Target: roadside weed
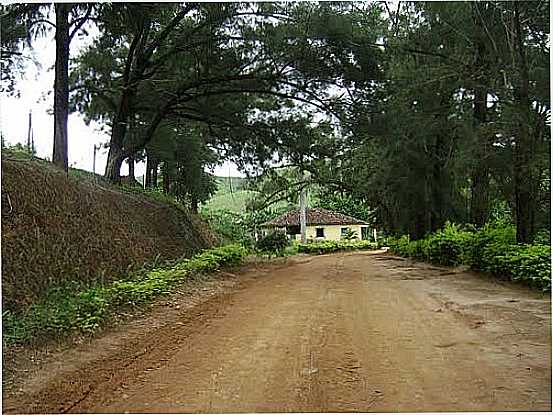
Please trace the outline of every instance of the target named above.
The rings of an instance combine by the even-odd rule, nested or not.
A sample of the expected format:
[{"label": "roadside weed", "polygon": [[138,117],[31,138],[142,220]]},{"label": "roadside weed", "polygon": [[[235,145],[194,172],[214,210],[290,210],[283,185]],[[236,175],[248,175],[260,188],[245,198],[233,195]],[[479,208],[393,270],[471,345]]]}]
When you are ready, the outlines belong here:
[{"label": "roadside weed", "polygon": [[158,296],[170,293],[173,287],[196,274],[214,272],[225,266],[234,266],[240,264],[246,256],[246,249],[238,245],[229,245],[206,250],[189,259],[183,259],[166,268],[161,267],[136,273],[126,279],[105,283],[100,282],[87,286],[82,283],[72,282],[48,290],[42,299],[21,313],[16,314],[8,310],[2,313],[4,345],[29,343],[33,341],[73,333],[93,333],[120,310],[126,307],[137,307],[151,302]]}]

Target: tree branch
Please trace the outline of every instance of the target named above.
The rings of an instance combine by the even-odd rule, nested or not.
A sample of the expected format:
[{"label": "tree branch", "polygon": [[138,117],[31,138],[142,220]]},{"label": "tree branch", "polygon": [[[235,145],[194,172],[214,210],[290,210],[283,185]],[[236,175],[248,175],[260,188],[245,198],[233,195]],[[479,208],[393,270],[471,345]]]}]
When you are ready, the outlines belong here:
[{"label": "tree branch", "polygon": [[75,25],[74,29],[71,32],[69,36],[69,43],[73,39],[74,35],[78,32],[86,21],[87,21],[91,14],[93,9],[93,5],[89,4],[86,12],[84,16],[80,18],[73,20],[74,21],[69,24],[69,26]]},{"label": "tree branch", "polygon": [[52,22],[46,19],[39,19],[32,21],[29,25],[28,29],[29,31],[32,27],[33,26],[37,24],[42,23],[49,25],[54,28],[56,28],[56,25]]}]

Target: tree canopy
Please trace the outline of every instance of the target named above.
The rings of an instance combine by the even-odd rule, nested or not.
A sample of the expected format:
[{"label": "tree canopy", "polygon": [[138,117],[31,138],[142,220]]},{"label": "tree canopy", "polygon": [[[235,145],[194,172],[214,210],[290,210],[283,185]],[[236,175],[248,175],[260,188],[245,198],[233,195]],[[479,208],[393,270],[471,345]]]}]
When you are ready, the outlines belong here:
[{"label": "tree canopy", "polygon": [[[85,49],[70,57],[69,108],[101,124],[110,136],[105,177],[118,183],[122,161],[147,160],[147,185],[161,187],[195,208],[215,191],[213,180],[205,169],[231,159],[245,172],[258,178],[256,182],[265,198],[251,203],[261,209],[279,200],[292,200],[308,174],[310,186],[316,186],[320,204],[354,210],[390,232],[408,233],[417,239],[442,227],[447,220],[481,225],[501,214],[516,222],[518,242],[530,242],[538,230],[549,226],[550,163],[549,33],[548,2],[401,2],[393,5],[383,2],[162,3],[110,3],[93,8],[68,6],[75,27],[85,19],[99,32]],[[32,21],[42,9],[11,5],[2,10],[2,42],[3,78],[19,65],[20,48],[32,45]],[[277,166],[281,173],[270,173]]]}]

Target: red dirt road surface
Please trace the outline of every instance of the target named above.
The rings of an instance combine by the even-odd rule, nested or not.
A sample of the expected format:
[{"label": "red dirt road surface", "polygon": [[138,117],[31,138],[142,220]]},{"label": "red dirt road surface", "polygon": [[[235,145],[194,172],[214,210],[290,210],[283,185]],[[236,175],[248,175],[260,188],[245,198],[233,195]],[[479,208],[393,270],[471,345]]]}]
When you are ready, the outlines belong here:
[{"label": "red dirt road surface", "polygon": [[19,373],[4,395],[4,412],[213,412],[380,412],[465,411],[551,411],[551,317],[550,296],[481,275],[416,263],[375,251],[292,258],[283,263],[252,266],[236,275],[228,274],[156,306],[146,317],[138,318],[77,347],[49,354],[39,365]]}]

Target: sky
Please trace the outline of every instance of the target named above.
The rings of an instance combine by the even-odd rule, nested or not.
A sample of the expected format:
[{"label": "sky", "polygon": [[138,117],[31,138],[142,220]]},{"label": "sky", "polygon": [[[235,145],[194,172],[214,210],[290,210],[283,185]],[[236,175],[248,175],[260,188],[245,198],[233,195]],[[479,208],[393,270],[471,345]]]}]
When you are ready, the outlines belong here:
[{"label": "sky", "polygon": [[[25,49],[25,55],[30,55],[40,64],[40,68],[29,60],[25,72],[17,82],[17,88],[21,95],[17,97],[2,95],[0,103],[0,116],[2,133],[7,144],[26,143],[27,137],[29,111],[32,111],[32,121],[34,140],[38,157],[51,159],[53,147],[53,115],[50,115],[53,105],[53,95],[55,51],[54,32],[33,42],[33,50]],[[70,167],[93,171],[93,146],[109,142],[109,136],[99,130],[99,125],[93,123],[87,126],[82,116],[76,112],[69,115],[68,126],[69,145],[68,154]],[[228,162],[216,167],[214,173],[220,176],[245,176],[237,168],[234,163]],[[96,164],[96,172],[103,174],[107,157],[107,149],[102,149],[97,153]],[[90,38],[83,38],[75,37],[71,45],[70,55],[73,56],[90,41]],[[144,175],[145,163],[138,163],[135,167],[135,177]],[[128,170],[125,162],[121,171],[121,175],[128,175]]]}]

